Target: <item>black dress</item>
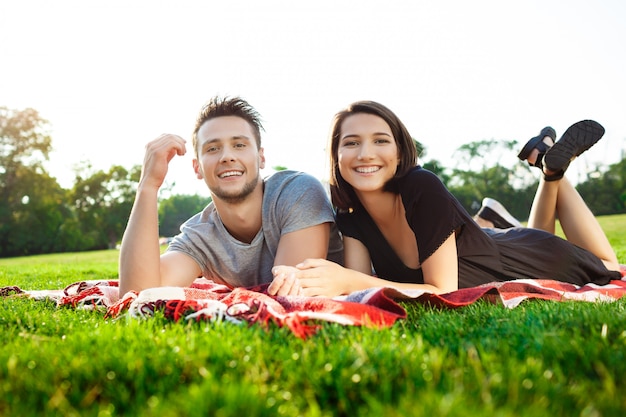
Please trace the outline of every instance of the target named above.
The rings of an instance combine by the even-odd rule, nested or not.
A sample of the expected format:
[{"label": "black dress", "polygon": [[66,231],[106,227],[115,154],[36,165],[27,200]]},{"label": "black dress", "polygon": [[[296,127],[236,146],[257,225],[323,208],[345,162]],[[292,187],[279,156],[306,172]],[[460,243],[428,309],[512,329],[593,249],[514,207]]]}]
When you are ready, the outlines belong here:
[{"label": "black dress", "polygon": [[[599,258],[588,251],[548,232],[532,228],[491,229],[481,228],[447,189],[436,175],[418,166],[400,180],[398,184],[408,223],[415,235],[421,264],[455,231],[458,256],[459,278],[459,288],[471,287],[490,282],[518,279],[551,279],[581,285],[591,282],[604,286],[611,280],[621,278],[621,273],[607,269]],[[357,239],[367,247],[377,276],[392,281],[410,283],[424,283],[422,270],[406,267],[389,244],[368,213],[361,205],[350,212],[337,212],[337,224],[343,235]]]}]

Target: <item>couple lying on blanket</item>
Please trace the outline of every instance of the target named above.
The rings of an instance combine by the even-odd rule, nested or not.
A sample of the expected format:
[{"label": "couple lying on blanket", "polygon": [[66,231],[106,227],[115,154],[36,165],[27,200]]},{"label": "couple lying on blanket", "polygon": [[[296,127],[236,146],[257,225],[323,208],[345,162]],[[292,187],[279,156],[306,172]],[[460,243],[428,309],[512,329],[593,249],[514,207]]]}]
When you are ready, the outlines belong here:
[{"label": "couple lying on blanket", "polygon": [[[527,227],[522,226],[494,201],[487,199],[476,218],[472,218],[435,175],[419,166],[415,142],[400,119],[389,108],[372,101],[355,102],[334,116],[329,143],[331,207],[320,184],[303,173],[279,172],[262,181],[258,174],[266,161],[260,143],[260,124],[257,111],[240,98],[214,99],[203,108],[193,133],[194,171],[209,187],[213,200],[204,210],[186,222],[165,253],[159,257],[156,208],[157,194],[172,156],[185,153],[184,140],[177,135],[163,135],[148,145],[137,197],[122,244],[120,259],[120,292],[163,286],[187,287],[200,275],[231,288],[267,284],[267,294],[335,297],[370,288],[391,287],[399,290],[416,289],[439,295],[491,282],[541,278],[581,285],[592,283],[603,285],[622,278],[616,254],[592,213],[564,174],[572,160],[595,144],[604,134],[604,128],[595,121],[583,120],[568,127],[557,142],[555,129],[546,126],[522,148],[517,157],[542,171]],[[343,260],[338,257],[340,246],[333,222],[332,205],[337,209],[334,220],[343,238]],[[557,215],[567,239],[554,235]]]}]

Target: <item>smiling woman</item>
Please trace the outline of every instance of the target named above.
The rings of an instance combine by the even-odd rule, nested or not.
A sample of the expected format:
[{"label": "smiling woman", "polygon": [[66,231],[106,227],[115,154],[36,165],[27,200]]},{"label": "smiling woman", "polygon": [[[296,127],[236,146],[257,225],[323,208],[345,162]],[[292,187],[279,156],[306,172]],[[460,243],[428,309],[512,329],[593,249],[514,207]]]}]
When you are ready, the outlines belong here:
[{"label": "smiling woman", "polygon": [[387,181],[394,177],[399,163],[398,150],[391,129],[382,118],[363,113],[351,115],[344,120],[338,151],[338,165],[341,176],[348,182],[352,184],[363,184],[359,186],[355,186],[355,190],[360,199],[365,199],[368,191],[382,188]]},{"label": "smiling woman", "polygon": [[[595,218],[568,180],[563,176],[571,160],[585,151],[601,138],[604,131],[596,121],[575,122],[552,147],[540,147],[545,153],[543,175],[534,200],[528,228],[482,229],[443,184],[437,176],[417,165],[416,148],[412,137],[397,116],[384,105],[371,101],[360,101],[350,105],[335,116],[331,129],[330,142],[331,177],[330,184],[332,200],[338,210],[336,221],[343,235],[345,255],[345,268],[322,260],[308,260],[296,266],[299,271],[291,273],[302,287],[305,295],[335,296],[374,287],[386,286],[443,293],[497,281],[546,277],[555,280],[581,285],[591,282],[602,285],[621,277],[616,255]],[[565,234],[569,241],[554,235],[555,218],[557,211]],[[277,275],[288,273],[277,268]],[[533,138],[531,144],[539,142]]]}]

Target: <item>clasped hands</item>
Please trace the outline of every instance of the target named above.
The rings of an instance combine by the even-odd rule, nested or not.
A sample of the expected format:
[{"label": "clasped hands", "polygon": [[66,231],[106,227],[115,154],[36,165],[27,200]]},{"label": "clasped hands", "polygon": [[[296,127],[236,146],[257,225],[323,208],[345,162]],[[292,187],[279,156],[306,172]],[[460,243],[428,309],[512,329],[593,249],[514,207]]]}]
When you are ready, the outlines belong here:
[{"label": "clasped hands", "polygon": [[282,296],[288,295],[333,297],[346,293],[345,286],[345,282],[342,278],[342,273],[345,269],[339,264],[323,259],[308,259],[294,266],[277,265],[272,268],[274,278],[267,290],[268,294]]}]

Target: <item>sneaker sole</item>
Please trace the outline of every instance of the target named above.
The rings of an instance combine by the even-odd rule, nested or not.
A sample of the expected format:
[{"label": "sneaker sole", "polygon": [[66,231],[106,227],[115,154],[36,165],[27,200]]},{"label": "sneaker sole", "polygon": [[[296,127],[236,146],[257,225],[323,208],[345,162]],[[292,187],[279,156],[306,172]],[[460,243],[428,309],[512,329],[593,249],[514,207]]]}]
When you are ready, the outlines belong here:
[{"label": "sneaker sole", "polygon": [[602,125],[592,120],[584,120],[574,124],[567,129],[559,141],[558,141],[545,153],[543,164],[553,171],[558,171],[565,170],[573,158],[578,156],[587,150],[603,137],[605,130]]},{"label": "sneaker sole", "polygon": [[522,224],[514,217],[496,200],[489,198],[484,198],[483,201],[483,206],[489,209],[504,221],[510,225],[509,227],[522,227]]}]

